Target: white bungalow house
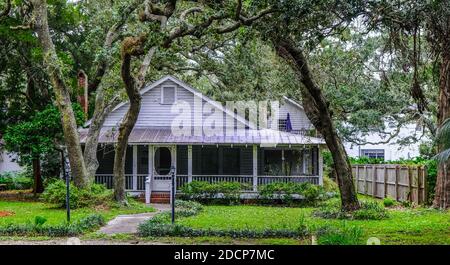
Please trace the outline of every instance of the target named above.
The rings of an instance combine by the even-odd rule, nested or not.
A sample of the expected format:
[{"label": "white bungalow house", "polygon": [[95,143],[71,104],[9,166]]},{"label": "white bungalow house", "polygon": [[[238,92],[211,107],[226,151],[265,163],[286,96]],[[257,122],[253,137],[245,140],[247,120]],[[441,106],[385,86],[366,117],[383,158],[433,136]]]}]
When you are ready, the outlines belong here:
[{"label": "white bungalow house", "polygon": [[[247,111],[241,116],[240,112],[214,101],[175,77],[167,76],[141,89],[142,103],[137,122],[129,138],[129,146],[126,153],[126,189],[133,193],[145,193],[147,203],[157,194],[168,193],[170,189],[171,177],[170,171],[174,169],[177,188],[192,181],[206,181],[210,182],[235,181],[248,185],[247,194],[257,192],[258,186],[276,181],[308,182],[322,185],[323,161],[320,149],[325,146],[324,141],[313,134],[313,126],[307,118],[301,105],[292,100],[286,98],[277,106],[273,101],[269,112],[262,107],[268,103],[258,105],[258,119],[252,119],[250,110],[256,110],[254,102],[243,103]],[[113,178],[114,143],[118,134],[118,127],[128,108],[128,102],[123,102],[114,108],[105,120],[99,139],[98,159],[100,164],[95,177],[96,183],[104,183],[112,188]],[[80,129],[80,138],[82,143],[86,141],[87,128]],[[270,111],[269,126],[264,126],[264,120]]]}]

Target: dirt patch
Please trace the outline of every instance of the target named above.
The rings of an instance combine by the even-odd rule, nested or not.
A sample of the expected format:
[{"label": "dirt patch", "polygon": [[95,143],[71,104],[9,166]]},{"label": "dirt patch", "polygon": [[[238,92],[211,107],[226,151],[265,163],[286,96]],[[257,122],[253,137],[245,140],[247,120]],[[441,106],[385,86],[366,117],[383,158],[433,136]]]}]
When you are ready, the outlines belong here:
[{"label": "dirt patch", "polygon": [[5,217],[14,215],[16,213],[9,211],[0,211],[0,217]]}]

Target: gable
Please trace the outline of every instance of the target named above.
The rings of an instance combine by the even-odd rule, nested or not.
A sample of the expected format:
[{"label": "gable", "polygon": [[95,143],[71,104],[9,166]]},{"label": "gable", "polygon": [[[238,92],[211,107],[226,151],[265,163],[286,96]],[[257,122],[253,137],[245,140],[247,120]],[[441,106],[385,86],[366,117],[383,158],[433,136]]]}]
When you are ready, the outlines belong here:
[{"label": "gable", "polygon": [[[135,127],[148,128],[170,128],[173,120],[180,114],[173,111],[173,101],[183,101],[191,106],[191,126],[194,127],[197,122],[193,117],[202,117],[203,121],[211,115],[221,115],[226,127],[228,124],[224,121],[231,118],[235,121],[232,124],[238,123],[245,124],[245,120],[239,116],[235,117],[234,114],[227,110],[220,104],[213,101],[188,85],[173,77],[168,76],[159,80],[148,86],[141,91],[142,96],[141,109]],[[106,118],[103,127],[118,127],[125,114],[128,109],[128,102],[120,104],[109,113]],[[205,113],[201,114],[202,108],[194,108],[194,101],[196,105],[200,101],[203,108],[210,110],[214,114]]]},{"label": "gable", "polygon": [[306,114],[302,106],[298,103],[292,100],[285,97],[283,101],[281,103],[280,101],[279,119],[285,119],[287,118],[287,114],[289,113],[292,126],[293,131],[294,130],[309,130],[314,128],[312,124],[306,115]]}]

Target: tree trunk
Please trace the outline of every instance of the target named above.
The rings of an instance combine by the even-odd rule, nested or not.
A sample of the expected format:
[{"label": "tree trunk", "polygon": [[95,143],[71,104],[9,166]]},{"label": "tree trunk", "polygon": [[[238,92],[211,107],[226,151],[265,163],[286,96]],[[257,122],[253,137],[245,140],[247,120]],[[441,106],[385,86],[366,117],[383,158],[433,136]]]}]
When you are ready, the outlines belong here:
[{"label": "tree trunk", "polygon": [[46,66],[47,72],[51,80],[55,94],[55,98],[56,104],[61,114],[61,119],[65,143],[67,147],[69,160],[72,174],[74,178],[74,182],[77,187],[83,187],[87,185],[89,181],[82,153],[76,122],[71,103],[69,91],[64,81],[59,59],[58,59],[55,48],[50,35],[48,23],[47,10],[47,5],[45,0],[32,0],[33,6],[34,28],[38,35],[40,43],[43,49],[44,58],[44,62]]},{"label": "tree trunk", "polygon": [[[450,118],[450,51],[443,51],[442,55],[442,59],[440,67],[439,92],[439,97],[438,126],[441,126],[446,119]],[[450,168],[450,162],[447,162],[447,165],[441,164],[438,168],[435,191],[435,197],[433,203],[433,207],[444,209],[449,208],[450,196],[450,176],[449,172]],[[438,152],[443,151],[443,147],[440,144],[438,147]]]},{"label": "tree trunk", "polygon": [[38,193],[42,193],[44,190],[41,174],[40,161],[40,159],[38,158],[34,158],[32,161],[33,169],[34,183],[33,187],[33,191],[35,195]]},{"label": "tree trunk", "polygon": [[129,37],[122,43],[122,59],[121,74],[129,101],[129,108],[119,127],[119,133],[115,150],[114,167],[114,197],[117,202],[124,204],[126,204],[125,184],[125,159],[129,136],[137,120],[141,104],[141,96],[139,92],[139,89],[134,79],[131,74],[131,59],[132,55],[142,54],[141,46],[144,40],[137,38]]},{"label": "tree trunk", "polygon": [[95,108],[94,112],[89,128],[85,145],[84,154],[84,158],[87,170],[88,176],[92,182],[99,165],[97,157],[98,140],[100,132],[107,115],[111,110],[114,106],[117,101],[116,98],[109,102],[105,102],[104,93],[104,88],[99,88],[96,95]]},{"label": "tree trunk", "polygon": [[322,93],[321,89],[315,82],[311,73],[306,59],[300,49],[296,48],[291,40],[281,40],[275,42],[277,53],[291,64],[297,76],[301,83],[301,92],[303,99],[303,104],[306,114],[318,131],[322,134],[331,153],[334,163],[338,185],[340,190],[342,207],[344,211],[351,211],[359,208],[359,204],[353,182],[352,171],[350,163],[344,147],[335,129],[332,121],[331,114],[328,104]]}]

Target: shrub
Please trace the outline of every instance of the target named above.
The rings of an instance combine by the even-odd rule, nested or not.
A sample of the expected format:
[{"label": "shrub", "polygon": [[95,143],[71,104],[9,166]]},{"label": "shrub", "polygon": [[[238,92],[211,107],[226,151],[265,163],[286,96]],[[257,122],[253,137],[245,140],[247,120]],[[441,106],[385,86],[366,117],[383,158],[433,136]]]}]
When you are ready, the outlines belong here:
[{"label": "shrub", "polygon": [[[70,208],[79,208],[91,206],[99,205],[110,202],[112,198],[112,191],[108,190],[104,185],[96,184],[91,184],[90,186],[79,190],[76,186],[72,185],[71,184],[69,193],[70,197]],[[66,183],[62,180],[58,180],[49,184],[45,190],[40,197],[46,202],[56,204],[61,207],[65,207],[66,201]]]},{"label": "shrub", "polygon": [[341,226],[324,226],[316,230],[317,240],[318,245],[358,245],[363,243],[363,233],[362,229],[356,226],[349,226],[345,223]]},{"label": "shrub", "polygon": [[45,236],[54,237],[73,236],[97,229],[101,226],[105,224],[104,218],[100,215],[96,214],[92,214],[74,223],[70,224],[65,223],[60,225],[48,226],[44,224],[45,222],[43,217],[35,217],[35,223],[31,224],[19,225],[11,224],[5,227],[0,227],[0,236]]},{"label": "shrub", "polygon": [[223,182],[211,183],[204,181],[193,181],[182,186],[181,190],[185,197],[189,199],[198,200],[203,202],[212,201],[222,201],[229,204],[239,202],[241,190],[245,189],[245,185],[238,182]]},{"label": "shrub", "polygon": [[302,229],[293,230],[283,229],[266,229],[262,230],[240,229],[217,230],[215,229],[196,229],[178,224],[157,223],[148,221],[138,226],[138,235],[144,237],[154,237],[171,236],[188,237],[213,236],[239,238],[259,238],[282,237],[297,238],[306,235],[306,230]]},{"label": "shrub", "polygon": [[325,205],[321,207],[313,212],[313,216],[328,219],[339,219],[362,220],[380,220],[385,219],[389,217],[388,213],[384,207],[378,203],[374,201],[362,201],[360,209],[352,212],[346,212],[342,211],[339,205],[331,204],[333,205]]},{"label": "shrub", "polygon": [[383,205],[386,207],[390,207],[395,205],[396,203],[396,202],[393,198],[387,197],[383,199]]},{"label": "shrub", "polygon": [[337,192],[339,191],[338,184],[330,178],[325,176],[323,178],[323,186],[325,191],[328,192]]},{"label": "shrub", "polygon": [[259,194],[263,201],[271,203],[275,198],[280,199],[283,203],[288,204],[292,203],[294,199],[294,195],[303,196],[304,201],[307,203],[314,203],[320,200],[327,198],[323,187],[306,182],[302,183],[286,182],[288,183],[280,182],[273,182],[273,183],[262,185],[259,190]]},{"label": "shrub", "polygon": [[0,175],[0,184],[6,184],[6,189],[9,190],[19,190],[28,189],[32,188],[33,184],[33,179],[25,174],[24,172],[6,172]]}]

